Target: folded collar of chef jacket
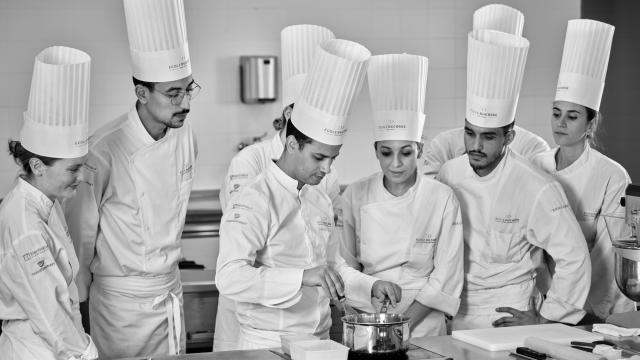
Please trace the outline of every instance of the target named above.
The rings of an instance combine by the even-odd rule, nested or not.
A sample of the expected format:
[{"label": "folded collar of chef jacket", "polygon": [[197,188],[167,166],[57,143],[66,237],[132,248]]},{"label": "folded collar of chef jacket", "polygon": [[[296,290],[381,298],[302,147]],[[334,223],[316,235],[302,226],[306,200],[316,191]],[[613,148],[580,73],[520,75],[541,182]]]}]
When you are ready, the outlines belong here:
[{"label": "folded collar of chef jacket", "polygon": [[38,212],[40,216],[44,219],[48,219],[51,213],[51,210],[54,204],[47,196],[28,182],[22,178],[18,178],[18,182],[17,185],[23,193],[29,195],[25,198],[34,202]]},{"label": "folded collar of chef jacket", "polygon": [[298,180],[294,179],[287,174],[273,161],[269,163],[267,170],[275,177],[278,182],[284,188],[293,195],[297,197],[299,193],[301,194],[307,191],[305,190],[309,187],[305,185],[299,192],[297,188],[298,186]]}]

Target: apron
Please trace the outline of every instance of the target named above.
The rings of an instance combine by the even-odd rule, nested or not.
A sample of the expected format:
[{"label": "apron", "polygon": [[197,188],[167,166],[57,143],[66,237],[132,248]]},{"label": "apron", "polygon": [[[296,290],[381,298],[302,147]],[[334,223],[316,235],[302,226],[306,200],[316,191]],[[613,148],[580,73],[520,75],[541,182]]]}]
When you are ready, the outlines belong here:
[{"label": "apron", "polygon": [[91,334],[102,358],[108,359],[128,357],[184,354],[186,346],[186,339],[184,331],[183,295],[178,269],[174,273],[150,277],[129,276],[125,277],[115,277],[94,275],[90,290],[89,307]]},{"label": "apron", "polygon": [[[426,282],[429,275],[433,269],[437,241],[440,230],[440,222],[435,226],[428,221],[416,221],[422,212],[420,208],[428,201],[428,195],[424,190],[423,182],[418,180],[413,193],[389,200],[365,205],[360,208],[361,224],[360,251],[364,272],[377,278],[398,284],[402,289],[402,301],[388,311],[394,313],[402,313],[406,311]],[[433,310],[420,324],[416,325],[411,335],[415,337],[446,334],[445,318],[442,312]],[[380,308],[380,302],[374,298],[373,304],[360,309],[369,312],[374,312]]]},{"label": "apron", "polygon": [[236,302],[220,293],[218,300],[217,314],[215,320],[215,328],[213,346],[212,351],[222,351],[239,350],[238,345],[239,325],[236,316],[236,308],[235,303]]},{"label": "apron", "polygon": [[[237,341],[237,348],[244,350],[267,349],[279,348],[282,346],[281,341],[281,336],[286,335],[293,335],[296,333],[290,333],[278,331],[271,331],[254,329],[249,327],[240,326]],[[319,334],[312,334],[315,336],[324,340],[329,339],[329,329]]]},{"label": "apron", "polygon": [[181,354],[185,352],[186,340],[184,330],[183,297],[179,271],[177,265],[181,255],[180,235],[183,227],[194,174],[194,144],[189,129],[168,129],[165,137],[138,151],[131,157],[129,170],[132,176],[134,188],[125,190],[135,192],[140,211],[136,213],[139,219],[142,244],[132,246],[131,251],[140,257],[140,271],[145,275],[103,276],[95,274],[90,290],[89,304],[91,333],[102,357],[111,358]]},{"label": "apron", "polygon": [[485,328],[493,328],[492,322],[498,319],[507,316],[511,316],[507,313],[497,313],[494,308],[501,307],[512,307],[518,310],[525,311],[530,310],[529,305],[530,297],[535,295],[536,299],[535,303],[539,311],[542,303],[542,297],[535,287],[535,280],[529,280],[521,283],[493,289],[468,290],[464,289],[461,295],[461,304],[457,315],[453,318],[452,325],[452,330],[461,330]]}]

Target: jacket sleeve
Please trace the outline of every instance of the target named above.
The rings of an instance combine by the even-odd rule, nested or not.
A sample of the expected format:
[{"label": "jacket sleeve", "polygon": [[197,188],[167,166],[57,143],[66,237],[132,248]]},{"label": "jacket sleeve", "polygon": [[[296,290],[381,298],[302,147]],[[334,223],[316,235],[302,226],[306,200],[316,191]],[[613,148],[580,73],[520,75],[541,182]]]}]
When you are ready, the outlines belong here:
[{"label": "jacket sleeve", "polygon": [[225,211],[227,206],[239,192],[240,189],[247,183],[259,174],[259,170],[253,163],[252,159],[248,156],[247,149],[243,149],[233,157],[230,163],[226,174],[223,180],[219,194],[219,198],[223,212]]},{"label": "jacket sleeve", "polygon": [[250,188],[244,190],[230,202],[220,224],[220,248],[217,263],[216,284],[220,292],[235,301],[260,304],[264,306],[278,308],[288,308],[299,302],[302,296],[301,288],[304,269],[288,268],[269,268],[256,263],[256,254],[266,246],[269,234],[269,206],[268,201],[264,196]]},{"label": "jacket sleeve", "polygon": [[620,198],[624,197],[626,188],[630,181],[627,175],[610,178],[604,190],[604,196],[603,203],[596,221],[596,239],[590,253],[592,264],[592,269],[591,289],[587,300],[589,306],[596,316],[603,319],[614,313],[625,312],[635,310],[635,304],[619,291],[614,275],[614,262],[615,256],[612,245],[611,240],[616,240],[610,238],[605,216],[610,215],[616,215],[622,220],[618,221],[609,221],[609,225],[619,225],[617,231],[613,229],[614,233],[622,234],[627,227],[623,219],[625,215],[625,210],[620,204]]},{"label": "jacket sleeve", "polygon": [[100,208],[106,197],[106,191],[110,170],[109,162],[90,151],[83,169],[84,181],[79,185],[75,196],[64,202],[64,211],[69,231],[78,259],[80,268],[76,280],[80,302],[87,301],[92,277],[90,265],[95,255],[95,249],[99,226],[100,214]]},{"label": "jacket sleeve", "polygon": [[416,296],[416,300],[426,306],[453,316],[457,313],[460,303],[460,295],[462,290],[464,278],[463,253],[464,246],[462,221],[460,207],[456,197],[451,191],[443,217],[441,231],[435,252],[434,267],[425,285]]},{"label": "jacket sleeve", "polygon": [[345,285],[345,296],[352,305],[360,309],[369,309],[371,306],[371,295],[373,284],[380,279],[375,277],[362,273],[362,265],[358,262],[356,249],[358,240],[358,236],[356,233],[356,215],[353,210],[353,192],[351,187],[347,187],[342,197],[342,215],[343,227],[336,227],[337,240],[333,244],[337,249],[333,254],[334,258],[331,262],[340,275]]},{"label": "jacket sleeve", "polygon": [[[550,150],[548,143],[540,137],[532,133],[531,132],[526,142],[521,147],[519,150],[519,154],[531,161],[533,161],[533,158],[538,154]],[[518,130],[516,130],[516,138],[518,135]]]},{"label": "jacket sleeve", "polygon": [[357,258],[357,251],[358,235],[356,232],[356,221],[355,217],[360,215],[355,214],[352,203],[353,199],[352,187],[348,187],[343,194],[341,203],[342,223],[343,227],[336,227],[337,240],[336,245],[339,250],[340,255],[347,265],[361,272],[362,267]]},{"label": "jacket sleeve", "polygon": [[46,342],[52,349],[57,359],[67,360],[73,357],[80,358],[89,345],[89,339],[81,328],[79,329],[74,322],[74,316],[67,284],[65,279],[58,267],[44,237],[43,233],[33,231],[13,241],[10,250],[2,255],[0,266],[0,280],[10,292],[25,313],[34,332]]},{"label": "jacket sleeve", "polygon": [[435,136],[432,140],[425,143],[422,158],[423,162],[422,172],[427,175],[434,176],[438,173],[443,164],[450,159],[448,155],[447,145],[442,136]]},{"label": "jacket sleeve", "polygon": [[575,324],[581,320],[585,313],[583,309],[590,287],[591,277],[591,264],[588,250],[584,236],[565,195],[559,183],[554,181],[543,188],[538,194],[528,221],[527,240],[534,245],[546,250],[555,262],[555,272],[546,298],[540,310],[541,315],[549,320]]}]

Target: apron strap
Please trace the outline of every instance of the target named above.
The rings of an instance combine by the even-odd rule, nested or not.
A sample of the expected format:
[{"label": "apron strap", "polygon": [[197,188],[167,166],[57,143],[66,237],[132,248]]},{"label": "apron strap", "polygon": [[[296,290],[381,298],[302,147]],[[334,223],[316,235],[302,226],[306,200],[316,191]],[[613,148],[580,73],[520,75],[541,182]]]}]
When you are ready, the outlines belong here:
[{"label": "apron strap", "polygon": [[155,310],[160,304],[164,304],[165,309],[167,314],[168,324],[169,355],[178,355],[180,352],[180,348],[182,328],[182,324],[179,298],[173,292],[169,292],[162,295],[158,296],[153,300],[152,306]]}]

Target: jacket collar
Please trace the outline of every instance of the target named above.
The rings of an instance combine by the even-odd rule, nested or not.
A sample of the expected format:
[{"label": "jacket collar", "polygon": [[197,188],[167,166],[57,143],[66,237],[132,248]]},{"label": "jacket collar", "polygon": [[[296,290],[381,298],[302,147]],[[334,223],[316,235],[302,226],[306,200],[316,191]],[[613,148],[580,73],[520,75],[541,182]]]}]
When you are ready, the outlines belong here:
[{"label": "jacket collar", "polygon": [[557,174],[569,174],[579,170],[581,168],[589,161],[591,154],[591,148],[587,142],[585,142],[585,146],[584,150],[580,156],[572,164],[565,168],[561,170],[557,171],[556,155],[560,148],[556,148],[552,153],[552,160],[554,172]]},{"label": "jacket collar", "polygon": [[20,191],[25,194],[25,198],[29,203],[34,205],[38,214],[45,220],[49,219],[54,202],[38,189],[25,180],[19,177],[17,185]]},{"label": "jacket collar", "polygon": [[[278,131],[273,137],[270,144],[271,154],[271,158],[274,160],[278,160],[282,154],[284,150],[284,145],[280,137],[280,131]],[[285,130],[280,130],[283,131]]]},{"label": "jacket collar", "polygon": [[[298,197],[299,190],[297,189],[298,185],[298,180],[294,179],[287,174],[273,161],[268,164],[267,170],[275,179],[278,183],[290,193]],[[300,192],[304,191],[307,186],[304,185]]]},{"label": "jacket collar", "polygon": [[475,179],[480,182],[490,182],[500,177],[504,169],[509,161],[509,159],[512,155],[511,149],[507,146],[506,150],[504,155],[497,166],[488,174],[484,176],[480,176],[474,171],[469,162],[468,155],[466,161],[471,174],[471,177]]},{"label": "jacket collar", "polygon": [[130,126],[131,130],[130,135],[140,142],[145,146],[151,145],[168,137],[168,135],[174,130],[168,127],[164,137],[156,141],[148,132],[144,126],[140,118],[135,103],[128,114],[128,119]]}]

